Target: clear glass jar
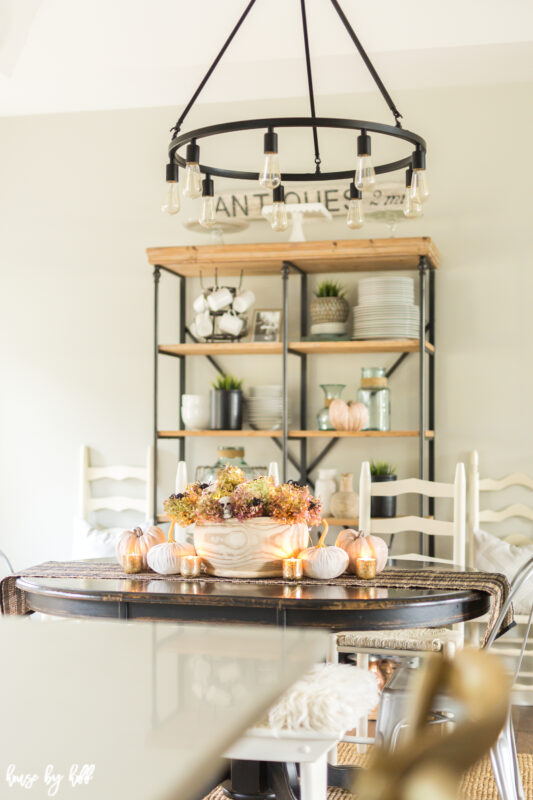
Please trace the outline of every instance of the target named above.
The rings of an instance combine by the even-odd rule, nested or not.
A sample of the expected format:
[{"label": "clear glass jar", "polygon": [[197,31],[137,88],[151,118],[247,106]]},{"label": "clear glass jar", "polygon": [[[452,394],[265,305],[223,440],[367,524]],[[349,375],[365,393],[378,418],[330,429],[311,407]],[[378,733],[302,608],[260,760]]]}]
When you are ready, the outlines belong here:
[{"label": "clear glass jar", "polygon": [[329,418],[329,407],[333,399],[340,398],[345,385],[341,384],[322,384],[321,387],[325,395],[325,406],[317,413],[317,426],[318,430],[335,430]]},{"label": "clear glass jar", "polygon": [[217,448],[218,460],[213,466],[198,466],[195,475],[195,481],[202,483],[211,483],[215,481],[218,475],[218,471],[228,465],[239,467],[243,472],[247,480],[251,480],[262,475],[266,475],[268,471],[267,466],[250,466],[244,459],[245,452],[244,448],[224,445]]},{"label": "clear glass jar", "polygon": [[361,384],[358,393],[358,401],[364,403],[367,407],[369,416],[368,423],[364,430],[389,431],[391,422],[390,403],[390,391],[388,387],[388,380],[386,374],[386,369],[381,367],[362,368]]}]

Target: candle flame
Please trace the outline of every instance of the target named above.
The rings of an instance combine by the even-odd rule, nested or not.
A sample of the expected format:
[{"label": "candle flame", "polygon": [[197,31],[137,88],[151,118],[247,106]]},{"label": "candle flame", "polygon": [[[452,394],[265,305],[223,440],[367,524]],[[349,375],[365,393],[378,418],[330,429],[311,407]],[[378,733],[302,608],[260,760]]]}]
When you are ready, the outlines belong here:
[{"label": "candle flame", "polygon": [[375,558],[375,555],[373,549],[370,544],[368,538],[364,537],[362,542],[360,554],[360,557],[365,558],[363,559]]}]

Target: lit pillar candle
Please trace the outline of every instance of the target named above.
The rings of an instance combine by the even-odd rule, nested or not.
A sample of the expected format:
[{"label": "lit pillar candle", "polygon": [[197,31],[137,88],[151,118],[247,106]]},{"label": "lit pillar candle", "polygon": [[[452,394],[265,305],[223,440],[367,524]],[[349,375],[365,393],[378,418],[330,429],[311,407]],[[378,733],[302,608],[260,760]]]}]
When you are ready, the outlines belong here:
[{"label": "lit pillar candle", "polygon": [[303,565],[301,559],[292,557],[284,558],[282,562],[282,570],[283,578],[287,580],[297,580],[302,578],[303,572]]},{"label": "lit pillar candle", "polygon": [[202,561],[200,556],[187,555],[189,556],[183,556],[181,560],[180,570],[182,577],[197,577],[201,572]]}]

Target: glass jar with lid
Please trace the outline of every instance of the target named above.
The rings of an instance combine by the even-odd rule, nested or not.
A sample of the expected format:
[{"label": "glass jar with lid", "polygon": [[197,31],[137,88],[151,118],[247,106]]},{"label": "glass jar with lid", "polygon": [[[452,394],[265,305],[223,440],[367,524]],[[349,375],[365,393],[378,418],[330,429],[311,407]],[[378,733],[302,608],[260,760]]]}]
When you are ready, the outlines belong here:
[{"label": "glass jar with lid", "polygon": [[217,454],[218,458],[216,462],[213,466],[198,466],[195,475],[195,481],[202,483],[211,483],[216,480],[219,470],[229,465],[239,467],[243,472],[246,479],[251,480],[262,475],[266,475],[268,471],[267,466],[251,466],[244,460],[245,450],[241,447],[224,445],[217,447]]},{"label": "glass jar with lid", "polygon": [[390,431],[390,392],[385,368],[379,367],[372,368],[362,368],[361,384],[358,393],[358,401],[363,403],[367,406],[369,416],[368,423],[364,430]]}]

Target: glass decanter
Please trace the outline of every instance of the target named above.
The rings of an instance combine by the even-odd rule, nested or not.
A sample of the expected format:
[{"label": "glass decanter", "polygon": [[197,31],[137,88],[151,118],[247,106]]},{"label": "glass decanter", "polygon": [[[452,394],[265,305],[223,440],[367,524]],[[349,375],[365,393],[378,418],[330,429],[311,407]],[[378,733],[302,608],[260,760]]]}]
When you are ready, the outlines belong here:
[{"label": "glass decanter", "polygon": [[334,430],[329,417],[329,407],[333,399],[340,398],[343,391],[346,385],[342,384],[321,384],[321,387],[325,395],[325,406],[317,413],[317,426],[318,430]]}]

